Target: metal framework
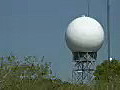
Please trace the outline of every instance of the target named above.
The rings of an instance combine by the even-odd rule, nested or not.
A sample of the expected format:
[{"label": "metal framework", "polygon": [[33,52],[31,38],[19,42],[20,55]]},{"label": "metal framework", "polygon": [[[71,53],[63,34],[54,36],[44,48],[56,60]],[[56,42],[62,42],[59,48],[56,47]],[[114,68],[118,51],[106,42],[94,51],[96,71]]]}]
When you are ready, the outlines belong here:
[{"label": "metal framework", "polygon": [[97,57],[97,53],[95,52],[74,52],[73,55],[73,60],[74,64],[72,73],[72,77],[73,83],[80,84],[90,83],[93,78],[94,78],[93,74],[96,66],[95,63]]}]

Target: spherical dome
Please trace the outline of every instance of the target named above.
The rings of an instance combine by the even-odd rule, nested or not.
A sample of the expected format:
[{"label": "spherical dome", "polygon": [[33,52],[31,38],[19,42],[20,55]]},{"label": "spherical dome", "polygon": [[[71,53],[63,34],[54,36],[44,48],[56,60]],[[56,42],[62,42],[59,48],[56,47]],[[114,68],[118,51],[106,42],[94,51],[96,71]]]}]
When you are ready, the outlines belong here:
[{"label": "spherical dome", "polygon": [[69,49],[73,52],[94,52],[98,51],[101,47],[103,43],[104,39],[104,32],[102,27],[95,19],[88,17],[83,16],[85,17],[80,17],[74,20],[70,23],[66,32],[65,35],[66,42]]}]

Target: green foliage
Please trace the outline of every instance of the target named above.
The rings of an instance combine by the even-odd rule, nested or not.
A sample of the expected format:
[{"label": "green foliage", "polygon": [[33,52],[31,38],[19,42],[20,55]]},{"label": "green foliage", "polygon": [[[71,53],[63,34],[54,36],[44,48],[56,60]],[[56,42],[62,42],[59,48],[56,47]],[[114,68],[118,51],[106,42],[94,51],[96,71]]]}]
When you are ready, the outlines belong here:
[{"label": "green foliage", "polygon": [[118,60],[114,60],[110,61],[106,60],[100,65],[98,65],[94,74],[95,75],[95,79],[93,82],[93,83],[87,85],[83,84],[76,85],[65,81],[64,82],[54,76],[52,76],[51,63],[45,62],[44,61],[44,57],[41,58],[43,59],[40,59],[34,56],[28,56],[24,57],[22,61],[17,57],[15,56],[8,56],[6,57],[1,57],[0,60],[0,90],[120,90],[120,63]]},{"label": "green foliage", "polygon": [[48,80],[52,78],[51,73],[52,75],[52,72],[50,68],[50,64],[46,62],[36,62],[37,58],[34,56],[30,56],[24,57],[24,61],[25,62],[21,63],[20,62],[16,56],[9,56],[5,57],[1,57],[0,60],[1,60],[0,63],[1,64],[0,71],[0,90],[3,89],[7,90],[11,88],[11,90],[30,90],[26,88],[31,88],[36,86],[37,83],[41,84],[45,83],[50,85],[52,81]]},{"label": "green foliage", "polygon": [[[120,90],[120,64],[119,60],[115,60],[109,61],[110,60],[106,60],[100,65],[98,65],[94,74],[95,76],[95,80],[96,84],[94,84],[98,87],[104,87],[104,90]],[[100,90],[102,90],[101,88]]]},{"label": "green foliage", "polygon": [[111,82],[119,78],[120,78],[120,62],[118,60],[114,60],[110,61],[106,60],[100,65],[98,65],[94,74],[96,76],[95,79],[98,80],[103,80],[107,82]]}]

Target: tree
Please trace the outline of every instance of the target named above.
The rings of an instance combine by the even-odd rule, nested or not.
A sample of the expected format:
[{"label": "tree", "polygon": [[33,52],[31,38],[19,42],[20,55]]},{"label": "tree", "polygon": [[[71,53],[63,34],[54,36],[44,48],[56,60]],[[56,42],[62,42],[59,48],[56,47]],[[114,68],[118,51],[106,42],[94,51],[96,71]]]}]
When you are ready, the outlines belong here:
[{"label": "tree", "polygon": [[[35,85],[39,83],[39,86],[40,88],[40,85],[43,85],[42,89],[44,86],[44,85],[48,84],[49,86],[50,87],[52,81],[50,80],[52,76],[51,73],[52,75],[52,70],[50,68],[50,63],[48,62],[43,62],[43,58],[42,57],[42,61],[37,58],[38,57],[32,56],[28,56],[24,57],[22,61],[24,62],[21,62],[18,57],[14,56],[8,56],[4,57],[1,57],[0,60],[0,90],[3,89],[7,90],[11,88],[11,90],[23,90],[23,88],[26,89],[24,88],[29,88],[38,87],[38,86]],[[44,84],[45,83],[47,84]]]},{"label": "tree", "polygon": [[95,80],[103,81],[106,82],[110,82],[108,83],[113,82],[118,82],[116,83],[120,82],[120,64],[119,60],[115,60],[109,61],[110,60],[105,60],[104,62],[96,67],[96,71],[94,72]]}]

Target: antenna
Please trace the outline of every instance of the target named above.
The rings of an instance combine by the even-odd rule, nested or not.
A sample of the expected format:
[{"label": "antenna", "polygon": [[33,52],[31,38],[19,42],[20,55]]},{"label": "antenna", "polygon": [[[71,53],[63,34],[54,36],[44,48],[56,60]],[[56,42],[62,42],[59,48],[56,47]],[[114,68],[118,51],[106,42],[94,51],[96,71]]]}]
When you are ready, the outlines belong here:
[{"label": "antenna", "polygon": [[111,1],[107,0],[107,24],[108,36],[108,60],[110,60],[111,52],[111,47],[110,49],[111,45],[109,44],[111,44],[110,40],[111,42],[110,37],[110,2]]},{"label": "antenna", "polygon": [[87,13],[88,18],[89,17],[90,5],[90,0],[87,0],[87,6],[88,4],[87,8],[88,12]]}]

